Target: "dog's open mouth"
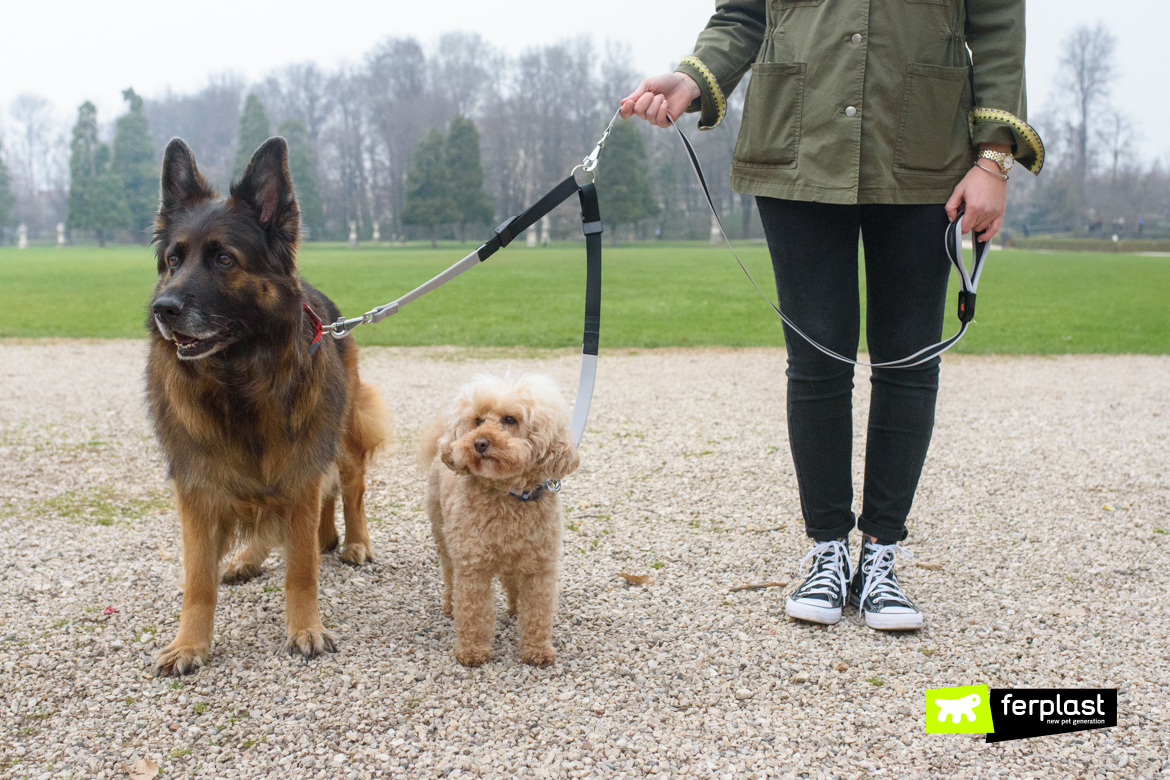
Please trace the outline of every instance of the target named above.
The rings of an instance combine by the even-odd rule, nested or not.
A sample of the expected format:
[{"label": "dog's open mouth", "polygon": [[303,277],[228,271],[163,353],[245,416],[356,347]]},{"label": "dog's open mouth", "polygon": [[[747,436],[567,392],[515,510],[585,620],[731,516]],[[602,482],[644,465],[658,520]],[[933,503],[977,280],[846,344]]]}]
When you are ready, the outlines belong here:
[{"label": "dog's open mouth", "polygon": [[193,359],[207,355],[221,344],[223,340],[223,334],[219,333],[203,338],[195,338],[179,332],[173,332],[172,335],[177,347],[178,355],[181,359]]}]

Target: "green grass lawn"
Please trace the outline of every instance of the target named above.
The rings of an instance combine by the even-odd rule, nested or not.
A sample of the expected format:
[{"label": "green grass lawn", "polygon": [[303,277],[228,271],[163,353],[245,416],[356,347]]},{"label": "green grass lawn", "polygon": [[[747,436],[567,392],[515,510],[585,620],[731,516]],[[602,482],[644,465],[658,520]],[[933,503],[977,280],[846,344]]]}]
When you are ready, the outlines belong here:
[{"label": "green grass lawn", "polygon": [[[1164,300],[1170,288],[1170,259],[1117,254],[1047,253],[1013,250],[991,254],[979,288],[977,320],[955,351],[971,353],[1169,353],[1170,323]],[[782,344],[780,321],[753,289],[725,248],[691,244],[636,244],[605,248],[601,339],[603,348],[681,345],[761,346]],[[517,244],[378,325],[361,327],[356,334],[362,344],[562,347],[580,345],[585,269],[584,245],[576,242],[536,250]],[[47,247],[22,250],[0,248],[0,337],[141,337],[146,306],[155,275],[153,254],[148,247]],[[306,245],[298,258],[303,275],[332,298],[351,317],[403,294],[475,248],[471,242],[430,247],[346,249],[337,245]],[[744,243],[736,248],[761,285],[774,295],[766,247]],[[955,331],[953,278],[945,333]]]}]

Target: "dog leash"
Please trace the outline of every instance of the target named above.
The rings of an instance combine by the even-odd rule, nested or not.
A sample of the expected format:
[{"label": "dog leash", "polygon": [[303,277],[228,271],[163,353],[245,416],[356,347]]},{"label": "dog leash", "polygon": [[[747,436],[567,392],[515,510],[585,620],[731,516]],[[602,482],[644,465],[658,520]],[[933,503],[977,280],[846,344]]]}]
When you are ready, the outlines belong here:
[{"label": "dog leash", "polygon": [[[579,194],[583,233],[586,241],[587,269],[582,356],[577,392],[571,422],[574,444],[580,445],[588,416],[595,382],[599,342],[601,283],[602,225],[594,177],[600,153],[619,114],[615,113],[593,151],[562,181],[524,212],[508,219],[495,228],[494,236],[471,253],[436,276],[403,296],[354,318],[339,317],[328,329],[335,339],[344,338],[361,325],[379,322],[396,313],[405,305],[434,290],[486,260],[497,251],[505,247],[518,235],[529,228],[575,193]],[[586,174],[591,178],[582,182]]]},{"label": "dog leash", "polygon": [[879,363],[862,362],[842,355],[818,343],[797,326],[764,292],[738,256],[725,231],[709,190],[697,156],[691,144],[669,113],[668,118],[680,138],[723,239],[742,270],[762,297],[788,327],[822,353],[837,360],[857,366],[876,368],[911,368],[932,360],[947,351],[963,337],[974,316],[977,287],[990,244],[978,240],[972,231],[973,259],[970,272],[964,263],[962,249],[962,210],[946,230],[944,240],[948,258],[959,273],[958,317],[961,323],[958,332],[948,338],[901,359]]}]

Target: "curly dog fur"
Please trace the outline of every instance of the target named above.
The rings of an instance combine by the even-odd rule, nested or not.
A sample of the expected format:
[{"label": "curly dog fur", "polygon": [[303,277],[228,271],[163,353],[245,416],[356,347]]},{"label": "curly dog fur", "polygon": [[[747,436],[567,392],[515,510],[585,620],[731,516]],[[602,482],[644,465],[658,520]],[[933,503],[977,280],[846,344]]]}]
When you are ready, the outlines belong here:
[{"label": "curly dog fur", "polygon": [[569,429],[570,411],[552,379],[541,375],[527,375],[517,378],[476,375],[423,437],[421,459],[428,470],[427,508],[438,550],[444,587],[442,606],[444,615],[455,617],[457,661],[466,666],[479,666],[490,658],[495,622],[491,581],[498,576],[507,594],[509,615],[518,612],[522,660],[532,665],[546,666],[556,661],[550,633],[556,612],[563,518],[558,494],[547,490],[525,502],[509,492],[530,490],[550,479],[560,479],[576,470],[580,460]]}]

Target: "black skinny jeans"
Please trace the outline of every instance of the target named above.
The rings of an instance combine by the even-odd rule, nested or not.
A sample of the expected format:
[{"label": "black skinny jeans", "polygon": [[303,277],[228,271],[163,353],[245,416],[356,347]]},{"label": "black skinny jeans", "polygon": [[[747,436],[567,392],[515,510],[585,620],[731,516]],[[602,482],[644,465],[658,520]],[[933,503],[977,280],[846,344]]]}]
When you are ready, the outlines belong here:
[{"label": "black skinny jeans", "polygon": [[[944,247],[944,233],[948,221],[943,205],[840,205],[761,198],[756,198],[772,258],[781,308],[808,336],[841,355],[856,357],[859,340],[858,233],[863,239],[866,273],[868,362],[886,362],[902,358],[940,340],[950,266]],[[807,533],[817,542],[844,537],[854,527],[852,473],[852,413],[853,367],[824,355],[784,325],[788,357],[787,414],[791,446]],[[937,358],[911,369],[872,369],[862,514],[855,522],[859,529],[885,544],[905,540],[908,515],[932,435],[940,362]]]}]

